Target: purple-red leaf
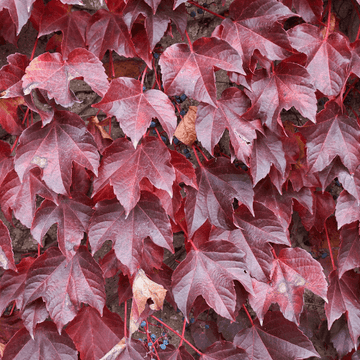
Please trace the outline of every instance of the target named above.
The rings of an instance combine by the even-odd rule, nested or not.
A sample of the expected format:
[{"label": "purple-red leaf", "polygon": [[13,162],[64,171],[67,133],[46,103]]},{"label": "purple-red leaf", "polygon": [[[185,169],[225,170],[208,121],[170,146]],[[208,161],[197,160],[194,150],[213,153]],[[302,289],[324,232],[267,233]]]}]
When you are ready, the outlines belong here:
[{"label": "purple-red leaf", "polygon": [[24,297],[25,306],[40,297],[45,301],[47,310],[49,311],[50,316],[57,326],[59,333],[66,324],[74,318],[80,309],[81,302],[86,303],[92,306],[102,314],[105,303],[105,285],[101,269],[85,247],[80,247],[75,256],[69,262],[57,247],[51,247],[46,252],[36,259],[29,270],[25,284]]},{"label": "purple-red leaf", "polygon": [[22,181],[27,170],[35,165],[44,170],[43,171],[42,179],[50,189],[57,193],[66,195],[69,194],[72,178],[72,163],[75,161],[80,165],[89,169],[96,175],[99,164],[99,154],[94,140],[92,136],[87,130],[84,121],[77,115],[73,113],[64,111],[59,111],[55,113],[55,119],[49,124],[43,127],[41,122],[37,122],[25,130],[20,137],[20,145],[18,146],[15,158],[15,169]]},{"label": "purple-red leaf", "polygon": [[241,349],[233,344],[232,342],[224,341],[217,341],[206,349],[205,353],[200,357],[200,360],[248,360],[248,356],[245,350]]},{"label": "purple-red leaf", "polygon": [[47,321],[37,326],[35,330],[34,338],[31,337],[28,331],[24,328],[18,331],[6,346],[2,359],[3,360],[17,360],[30,359],[37,355],[36,359],[71,360],[77,360],[78,358],[77,351],[70,337],[66,334],[65,330],[60,336],[53,322]]},{"label": "purple-red leaf", "polygon": [[136,148],[139,141],[150,125],[152,119],[157,118],[171,140],[177,124],[177,120],[171,100],[162,91],[156,90],[149,90],[144,92],[140,81],[125,77],[123,77],[112,80],[108,91],[100,102],[91,106],[101,109],[108,115],[115,116],[119,122],[125,134],[131,138],[135,148]]},{"label": "purple-red leaf", "polygon": [[140,182],[143,178],[147,178],[155,187],[167,191],[172,197],[172,186],[175,179],[175,172],[170,162],[170,154],[167,148],[162,141],[155,137],[146,137],[142,142],[140,146],[135,150],[131,143],[126,138],[119,138],[110,146],[104,152],[99,171],[99,177],[94,180],[94,192],[93,196],[102,191],[109,183],[113,188],[117,198],[125,209],[127,216],[134,207],[140,198]]},{"label": "purple-red leaf", "polygon": [[75,78],[83,77],[85,82],[97,93],[102,97],[107,91],[109,86],[105,70],[100,60],[88,50],[81,48],[77,48],[68,55],[67,60],[64,60],[61,54],[57,53],[44,53],[32,60],[26,69],[26,73],[23,79],[23,85],[24,93],[28,94],[35,88],[46,90],[50,99],[53,98],[59,104],[65,107],[72,106],[78,100],[70,88],[70,81]]},{"label": "purple-red leaf", "polygon": [[215,38],[200,38],[193,43],[190,48],[188,44],[176,44],[168,47],[162,55],[159,62],[162,72],[162,76],[165,93],[171,96],[177,95],[185,93],[188,96],[199,101],[205,102],[216,107],[216,97],[215,76],[213,71],[215,67],[229,71],[235,71],[244,74],[241,58],[233,48],[225,41]]},{"label": "purple-red leaf", "polygon": [[7,270],[9,269],[15,271],[16,271],[15,261],[14,260],[14,256],[12,248],[12,244],[9,231],[5,225],[0,219],[0,265],[3,269]]}]

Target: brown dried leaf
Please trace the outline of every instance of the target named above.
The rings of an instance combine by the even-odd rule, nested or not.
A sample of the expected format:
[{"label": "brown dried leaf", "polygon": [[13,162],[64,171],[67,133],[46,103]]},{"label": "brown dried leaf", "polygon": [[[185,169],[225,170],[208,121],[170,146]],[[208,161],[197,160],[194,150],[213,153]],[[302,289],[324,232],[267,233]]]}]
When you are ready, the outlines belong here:
[{"label": "brown dried leaf", "polygon": [[106,131],[100,123],[97,117],[98,116],[92,116],[88,118],[89,123],[99,131],[103,139],[108,139],[112,140],[112,139],[108,132],[106,132]]},{"label": "brown dried leaf", "polygon": [[145,309],[146,304],[148,299],[152,298],[150,299],[154,302],[149,307],[154,311],[162,309],[164,300],[166,295],[166,291],[164,287],[154,282],[148,278],[143,270],[140,268],[133,282],[132,288],[133,292],[133,297],[132,308],[130,318],[130,335],[134,333],[139,328],[140,322],[140,318]]},{"label": "brown dried leaf", "polygon": [[194,141],[195,141],[197,137],[196,135],[195,124],[197,108],[196,106],[190,106],[188,111],[177,127],[174,134],[180,141],[187,145],[192,145]]}]

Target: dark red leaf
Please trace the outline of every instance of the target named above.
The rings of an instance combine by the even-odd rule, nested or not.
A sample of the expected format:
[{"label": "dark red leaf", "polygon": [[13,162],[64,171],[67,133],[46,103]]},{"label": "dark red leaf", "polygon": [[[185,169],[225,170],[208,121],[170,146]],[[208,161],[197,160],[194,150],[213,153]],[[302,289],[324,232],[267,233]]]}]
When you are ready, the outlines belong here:
[{"label": "dark red leaf", "polygon": [[40,299],[37,299],[26,306],[22,312],[21,317],[23,321],[25,327],[28,331],[34,340],[34,334],[37,324],[45,321],[49,315],[44,302]]},{"label": "dark red leaf", "polygon": [[278,21],[295,15],[285,6],[275,0],[251,0],[249,1],[237,0],[231,3],[229,11],[230,18],[225,19],[215,30],[212,35],[227,41],[237,52],[243,60],[244,67],[247,71],[250,67],[251,58],[256,49],[265,57],[270,60],[282,60],[291,54],[291,47],[285,31],[282,26]]},{"label": "dark red leaf", "polygon": [[134,273],[141,263],[142,257],[143,240],[149,235],[154,243],[173,252],[172,237],[170,222],[158,199],[150,193],[144,192],[138,203],[130,212],[127,216],[124,208],[115,200],[106,201],[98,203],[95,208],[95,212],[91,219],[89,230],[89,239],[93,253],[100,249],[103,243],[107,240],[112,240],[116,256],[127,269],[130,274]]},{"label": "dark red leaf", "polygon": [[6,99],[0,99],[0,124],[3,129],[7,132],[13,135],[20,135],[23,130],[24,130],[24,126],[22,125],[17,113],[18,108],[20,105],[24,105],[24,100],[20,96],[16,98]]},{"label": "dark red leaf", "polygon": [[8,10],[13,22],[16,24],[17,32],[18,36],[22,28],[27,22],[30,17],[32,5],[36,0],[2,0],[0,3],[0,11],[4,9],[8,9]]},{"label": "dark red leaf", "polygon": [[13,21],[7,9],[3,9],[0,13],[0,38],[2,37],[5,41],[17,46],[18,37],[16,33],[16,25]]},{"label": "dark red leaf", "polygon": [[359,229],[358,222],[348,225],[344,225],[341,229],[340,233],[341,239],[341,244],[338,256],[338,265],[339,279],[343,276],[345,272],[356,268],[360,266],[360,242]]},{"label": "dark red leaf", "polygon": [[34,356],[38,355],[40,360],[40,356],[44,359],[58,359],[77,360],[78,358],[77,351],[70,337],[69,337],[64,330],[60,336],[54,323],[48,321],[38,325],[35,331],[34,337],[33,339],[25,328],[18,331],[6,346],[2,360],[17,360],[30,359],[29,355]]},{"label": "dark red leaf", "polygon": [[269,173],[271,167],[275,167],[283,178],[286,168],[286,160],[282,142],[280,137],[274,133],[267,129],[266,128],[264,135],[259,133],[256,140],[255,139],[254,144],[250,158],[250,163],[251,175],[253,180],[254,186]]},{"label": "dark red leaf", "polygon": [[100,316],[99,312],[90,306],[82,307],[75,319],[70,323],[66,329],[67,334],[69,335],[74,342],[77,349],[80,353],[81,358],[91,360],[96,360],[100,359],[114,346],[120,341],[123,336],[123,331],[124,325],[122,320],[119,315],[108,310],[105,305],[103,316]]},{"label": "dark red leaf", "polygon": [[99,311],[101,315],[105,304],[105,285],[101,269],[85,247],[80,247],[75,256],[68,262],[57,247],[51,247],[45,253],[38,257],[29,269],[25,285],[24,296],[24,304],[27,305],[41,296],[45,302],[47,310],[49,311],[50,316],[57,326],[59,334],[65,325],[75,317],[79,310],[82,302],[89,304]]},{"label": "dark red leaf", "polygon": [[26,70],[22,85],[24,90],[25,95],[30,94],[31,90],[37,88],[46,90],[50,99],[54,98],[57,103],[65,107],[72,106],[78,100],[74,94],[70,89],[69,84],[72,79],[82,76],[95,92],[102,96],[107,92],[109,86],[105,70],[100,60],[88,50],[81,48],[76,48],[68,56],[65,61],[59,53],[44,53],[32,60]]},{"label": "dark red leaf", "polygon": [[282,0],[282,3],[289,7],[290,9],[295,8],[297,14],[298,14],[307,22],[311,22],[315,24],[321,19],[323,8],[323,0]]},{"label": "dark red leaf", "polygon": [[99,164],[99,154],[95,143],[92,136],[87,130],[84,121],[77,115],[73,113],[64,111],[57,111],[53,122],[43,127],[41,122],[37,122],[24,131],[20,138],[20,143],[17,149],[15,159],[15,169],[22,181],[27,170],[36,165],[43,170],[42,179],[49,188],[57,193],[66,195],[69,194],[72,178],[72,163],[75,161],[80,165],[89,169],[96,175]]},{"label": "dark red leaf", "polygon": [[63,4],[58,0],[52,0],[47,4],[41,19],[38,37],[50,34],[57,31],[62,31],[61,52],[64,60],[66,60],[71,52],[77,48],[85,48],[85,31],[91,16],[88,12],[82,11],[71,11],[71,7]]},{"label": "dark red leaf", "polygon": [[24,326],[22,321],[20,317],[19,316],[19,311],[15,312],[11,315],[7,316],[2,316],[0,319],[0,343],[2,344],[6,344],[11,339],[14,334]]},{"label": "dark red leaf", "polygon": [[159,63],[161,67],[163,84],[165,93],[171,96],[182,94],[184,93],[191,98],[216,106],[216,96],[215,77],[214,72],[209,69],[219,68],[229,71],[235,71],[244,74],[241,59],[235,50],[225,41],[215,38],[200,38],[193,43],[191,47],[185,44],[176,44],[167,48],[161,56]]},{"label": "dark red leaf", "polygon": [[249,360],[245,350],[239,348],[230,342],[224,341],[217,341],[205,351],[204,355],[200,356],[200,360]]},{"label": "dark red leaf", "polygon": [[216,159],[212,159],[196,169],[196,173],[199,190],[188,187],[185,205],[185,212],[189,236],[192,237],[195,231],[201,227],[207,219],[215,226],[228,230],[236,229],[233,223],[233,209],[232,205],[234,197],[240,201],[253,213],[253,190],[249,176],[243,171],[235,167],[228,159],[220,157]]},{"label": "dark red leaf", "polygon": [[331,33],[326,37],[326,29],[322,29],[310,24],[301,24],[291,29],[287,32],[292,47],[299,51],[307,55],[307,61],[305,66],[307,70],[312,77],[314,82],[314,86],[325,95],[334,97],[339,94],[349,74],[349,68],[351,61],[351,53],[348,38],[338,32]]},{"label": "dark red leaf", "polygon": [[160,90],[148,90],[144,92],[142,87],[142,83],[138,80],[125,77],[121,77],[112,80],[108,91],[100,102],[91,106],[101,109],[108,115],[115,116],[119,122],[125,134],[130,137],[135,148],[150,125],[152,119],[157,118],[171,140],[177,124],[177,120],[172,103],[168,97]]},{"label": "dark red leaf", "polygon": [[330,275],[330,283],[327,295],[329,302],[325,304],[325,311],[328,322],[328,329],[330,329],[335,320],[339,319],[342,314],[346,313],[350,335],[351,338],[354,344],[357,344],[358,337],[360,336],[360,305],[359,301],[360,297],[360,275],[353,272],[354,271],[349,271],[342,275],[341,279],[339,279],[337,271],[333,271]]},{"label": "dark red leaf", "polygon": [[107,11],[104,9],[100,9],[91,17],[86,32],[86,41],[90,51],[101,60],[103,58],[107,50],[113,50],[121,56],[130,57],[136,57],[136,52],[127,27],[122,16],[116,13]]},{"label": "dark red leaf", "polygon": [[256,71],[251,83],[251,91],[245,89],[245,93],[247,94],[251,101],[252,106],[243,117],[250,120],[259,117],[266,126],[274,132],[276,132],[278,123],[282,125],[280,114],[283,109],[288,110],[293,106],[305,117],[314,122],[317,110],[317,102],[314,88],[311,77],[305,68],[300,65],[290,62],[284,61],[276,66],[270,76],[264,68]]},{"label": "dark red leaf", "polygon": [[[331,338],[331,342],[332,342],[340,357],[342,358],[351,351],[354,347],[349,331],[347,323],[345,316],[341,316],[341,318],[335,321],[332,327],[330,332]],[[352,360],[356,360],[356,358],[352,357]]]},{"label": "dark red leaf", "polygon": [[25,173],[22,184],[17,174],[14,169],[9,173],[0,189],[0,203],[3,211],[8,220],[12,221],[12,210],[13,210],[16,218],[21,221],[22,224],[29,228],[30,228],[35,215],[36,207],[36,196],[38,195],[44,198],[52,201],[56,203],[58,202],[58,195],[48,188],[41,179],[41,168],[33,167]]},{"label": "dark red leaf", "polygon": [[233,244],[227,241],[219,240],[221,241],[209,241],[197,248],[193,247],[186,257],[175,270],[172,277],[172,285],[175,301],[187,320],[191,309],[197,297],[201,295],[210,307],[211,307],[220,315],[233,321],[236,301],[236,296],[233,284],[233,280],[237,280],[243,285],[247,291],[252,292],[252,286],[245,262],[243,252]]},{"label": "dark red leaf", "polygon": [[194,359],[189,353],[183,345],[178,348],[176,348],[172,345],[167,345],[165,350],[158,353],[161,360],[194,360]]},{"label": "dark red leaf", "polygon": [[360,141],[360,127],[355,119],[343,114],[341,109],[336,102],[331,101],[325,104],[325,109],[318,113],[316,124],[307,124],[299,129],[306,139],[307,157],[310,172],[319,171],[323,170],[338,155],[343,163],[353,175],[358,165],[358,160],[360,157],[360,149],[358,145]]},{"label": "dark red leaf", "polygon": [[218,109],[208,104],[202,103],[198,106],[196,120],[196,133],[198,138],[206,149],[213,154],[214,148],[224,133],[225,129],[229,129],[231,144],[234,149],[235,155],[238,159],[244,163],[248,164],[248,159],[251,153],[253,141],[257,136],[256,131],[263,132],[260,120],[249,121],[243,118],[242,116],[250,106],[250,101],[243,91],[236,88],[228,88],[222,93],[222,97],[217,101]]},{"label": "dark red leaf", "polygon": [[16,271],[15,260],[14,262],[14,257],[10,235],[8,228],[6,227],[4,223],[0,220],[0,265],[3,269],[7,270],[9,269],[15,271]]},{"label": "dark red leaf", "polygon": [[175,179],[175,172],[170,162],[170,154],[163,142],[156,137],[145,137],[139,147],[135,150],[130,142],[124,138],[119,138],[110,146],[104,152],[99,171],[99,175],[94,182],[94,196],[101,192],[108,184],[112,185],[117,198],[125,209],[127,216],[140,199],[140,181],[146,177],[155,187],[167,191],[172,197],[172,186]]},{"label": "dark red leaf", "polygon": [[324,226],[326,219],[330,217],[334,213],[335,207],[335,203],[330,193],[326,192],[323,193],[319,192],[313,192],[313,207],[312,212],[302,206],[297,205],[294,208],[299,214],[302,222],[306,230],[309,231],[314,226],[318,232],[322,232],[324,230]]},{"label": "dark red leaf", "polygon": [[31,226],[31,233],[36,241],[41,245],[43,244],[42,239],[53,224],[57,223],[57,239],[61,252],[70,260],[77,250],[80,245],[84,233],[87,232],[91,216],[93,212],[92,207],[92,201],[84,195],[78,194],[72,198],[68,198],[64,196],[59,196],[58,205],[49,200],[43,201],[41,205],[37,210]]},{"label": "dark red leaf", "polygon": [[187,160],[185,156],[178,152],[173,150],[169,150],[171,155],[171,159],[170,161],[175,170],[176,178],[176,182],[179,183],[183,182],[187,185],[192,187],[198,189],[196,177],[195,170],[192,164]]},{"label": "dark red leaf", "polygon": [[196,347],[203,352],[217,341],[221,340],[221,336],[218,331],[217,324],[213,321],[208,321],[197,319],[194,323],[190,325],[190,331]]},{"label": "dark red leaf", "polygon": [[10,270],[6,271],[2,276],[0,280],[0,289],[1,293],[0,302],[0,314],[2,314],[11,301],[15,301],[18,309],[23,309],[23,301],[25,282],[28,271],[35,259],[30,257],[26,257],[18,264],[16,268],[17,272]]},{"label": "dark red leaf", "polygon": [[263,326],[261,327],[258,320],[254,320],[254,325],[250,328],[240,331],[235,337],[234,344],[246,350],[250,360],[293,360],[301,358],[305,359],[313,356],[320,357],[310,340],[301,332],[295,324],[283,318],[280,312],[276,311],[269,311],[265,317]]},{"label": "dark red leaf", "polygon": [[249,295],[249,303],[256,313],[261,323],[271,304],[277,302],[285,318],[299,325],[300,319],[300,315],[303,309],[303,300],[304,290],[307,289],[327,301],[326,295],[327,291],[327,282],[320,263],[312,258],[311,254],[300,248],[289,248],[282,249],[278,257],[273,262],[273,268],[271,274],[270,285],[263,283],[253,281],[255,295]]}]

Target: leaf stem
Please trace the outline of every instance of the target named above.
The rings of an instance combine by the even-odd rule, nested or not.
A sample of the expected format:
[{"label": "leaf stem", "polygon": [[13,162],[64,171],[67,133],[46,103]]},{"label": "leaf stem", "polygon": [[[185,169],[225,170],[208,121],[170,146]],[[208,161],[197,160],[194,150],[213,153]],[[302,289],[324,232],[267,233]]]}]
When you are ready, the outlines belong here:
[{"label": "leaf stem", "polygon": [[198,145],[194,143],[195,146],[197,150],[201,153],[204,158],[204,159],[208,161],[209,160],[202,150],[197,146]]},{"label": "leaf stem", "polygon": [[193,349],[201,356],[205,354],[202,353],[196,348],[188,341],[181,335],[166,324],[159,319],[153,315],[150,315],[150,316],[163,325],[169,330],[171,331],[178,336]]},{"label": "leaf stem", "polygon": [[127,300],[125,300],[124,305],[124,336],[126,339],[127,335]]},{"label": "leaf stem", "polygon": [[244,303],[243,306],[243,307],[250,321],[252,326],[254,326],[254,323]]},{"label": "leaf stem", "polygon": [[196,149],[193,144],[192,147],[192,148],[198,163],[200,167],[204,167],[203,166],[197,154]]},{"label": "leaf stem", "polygon": [[110,73],[110,77],[113,78],[115,77],[114,65],[113,63],[112,50],[109,50],[109,63]]},{"label": "leaf stem", "polygon": [[141,93],[143,93],[143,88],[144,80],[147,70],[147,66],[146,66],[143,72],[141,80]]},{"label": "leaf stem", "polygon": [[31,54],[30,61],[32,61],[34,57],[36,48],[38,43],[38,38],[39,40],[38,36],[35,41],[33,49]]},{"label": "leaf stem", "polygon": [[188,41],[189,47],[191,52],[193,52],[193,49],[191,41],[188,34],[187,30],[185,30],[185,33]]},{"label": "leaf stem", "polygon": [[182,333],[182,337],[179,344],[179,347],[182,346],[183,341],[185,333],[186,323],[186,319],[184,318]]},{"label": "leaf stem", "polygon": [[329,249],[330,256],[333,270],[334,270],[338,269],[336,268],[333,256],[332,249],[330,241],[328,234],[326,223],[326,220],[324,226],[326,236]]},{"label": "leaf stem", "polygon": [[190,4],[191,4],[211,14],[222,19],[224,19],[226,18],[208,9],[193,1],[190,0],[186,1]]},{"label": "leaf stem", "polygon": [[18,142],[19,138],[19,136],[17,136],[11,149],[10,154],[13,152]]},{"label": "leaf stem", "polygon": [[331,0],[329,0],[328,3],[328,14],[327,27],[326,31],[325,38],[324,40],[326,41],[328,37],[330,31],[331,21]]}]

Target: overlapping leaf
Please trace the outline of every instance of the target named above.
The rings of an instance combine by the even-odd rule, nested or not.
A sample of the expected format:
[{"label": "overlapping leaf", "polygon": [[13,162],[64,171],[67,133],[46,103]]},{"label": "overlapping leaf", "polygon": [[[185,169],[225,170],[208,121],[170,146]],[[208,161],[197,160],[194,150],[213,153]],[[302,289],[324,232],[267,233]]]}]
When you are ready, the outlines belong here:
[{"label": "overlapping leaf", "polygon": [[97,309],[101,316],[105,303],[105,286],[101,269],[85,247],[80,247],[74,257],[69,262],[57,247],[51,247],[46,252],[36,259],[29,269],[25,284],[24,297],[24,306],[41,297],[46,302],[46,307],[49,312],[50,316],[57,326],[58,331],[61,333],[63,326],[73,319],[80,309],[81,302],[86,303]]},{"label": "overlapping leaf", "polygon": [[201,103],[198,107],[196,121],[196,133],[203,146],[211,153],[213,153],[214,147],[219,141],[225,130],[228,128],[232,147],[234,148],[235,156],[244,163],[248,163],[248,159],[251,153],[253,141],[256,137],[256,130],[262,132],[261,124],[259,120],[249,121],[243,118],[242,116],[250,106],[250,101],[241,90],[234,88],[228,88],[222,93],[222,97],[217,101],[218,109],[209,104]]},{"label": "overlapping leaf", "polygon": [[161,67],[163,84],[165,92],[171,96],[177,95],[185,93],[188,96],[216,107],[216,95],[215,76],[213,71],[215,67],[229,71],[234,71],[245,74],[242,65],[242,60],[235,50],[225,41],[213,37],[211,38],[200,38],[190,45],[182,44],[176,44],[167,48],[161,56],[159,63]]},{"label": "overlapping leaf", "polygon": [[351,61],[351,53],[348,40],[345,36],[340,33],[330,33],[327,37],[325,34],[326,31],[310,24],[301,24],[288,31],[289,39],[292,47],[299,51],[307,55],[307,59],[305,67],[313,79],[315,87],[325,95],[330,96],[337,96],[340,92],[349,74],[349,69]]},{"label": "overlapping leaf", "polygon": [[326,300],[327,288],[327,282],[322,270],[320,263],[312,258],[311,254],[300,248],[290,248],[281,250],[280,254],[273,262],[273,267],[271,275],[271,285],[254,281],[253,283],[255,295],[249,297],[249,302],[256,313],[261,323],[271,304],[275,302],[279,304],[281,311],[286,319],[294,322],[299,326],[300,317],[303,307],[303,297],[305,288]]},{"label": "overlapping leaf", "polygon": [[144,92],[140,81],[130,78],[122,77],[112,80],[108,91],[100,102],[91,106],[102,109],[106,114],[111,115],[116,117],[126,135],[130,137],[135,147],[150,125],[152,119],[157,118],[171,140],[176,127],[177,121],[173,106],[170,100],[162,91],[156,90],[149,90]]},{"label": "overlapping leaf", "polygon": [[99,163],[99,155],[96,145],[92,136],[87,130],[84,122],[80,117],[73,113],[62,111],[55,112],[55,119],[49,124],[43,127],[41,122],[37,122],[25,130],[20,137],[20,145],[18,146],[15,158],[15,169],[22,181],[27,170],[36,165],[43,170],[42,179],[50,189],[59,194],[69,194],[71,182],[72,168],[72,163],[75,161],[80,165],[89,169],[96,175]]},{"label": "overlapping leaf", "polygon": [[233,210],[232,205],[234,197],[242,203],[252,212],[253,210],[253,191],[251,182],[249,176],[243,171],[231,164],[230,160],[223,158],[219,158],[216,160],[211,160],[196,169],[196,173],[199,190],[188,187],[185,205],[185,214],[190,238],[197,229],[201,227],[208,218],[210,223],[220,228],[230,230],[235,228],[233,221]]},{"label": "overlapping leaf", "polygon": [[14,271],[16,271],[15,261],[14,260],[14,256],[12,248],[12,244],[9,231],[3,222],[0,219],[0,265],[3,269],[7,270],[10,269]]},{"label": "overlapping leaf", "polygon": [[103,243],[107,240],[112,240],[114,249],[117,257],[123,265],[127,268],[129,273],[133,274],[140,265],[144,256],[143,252],[144,248],[143,241],[148,235],[154,243],[171,251],[173,251],[171,226],[168,218],[158,199],[150,193],[144,192],[136,206],[127,215],[124,207],[115,200],[100,202],[96,205],[94,215],[92,216],[89,228],[89,239],[93,253],[100,249]]},{"label": "overlapping leaf", "polygon": [[190,251],[174,272],[172,278],[172,287],[175,300],[179,308],[187,319],[191,309],[197,297],[202,296],[210,307],[211,307],[220,315],[233,321],[236,301],[236,295],[233,284],[233,280],[237,280],[244,286],[247,291],[252,292],[251,280],[246,267],[243,252],[233,244],[227,241],[219,240],[221,241],[208,241],[198,247],[193,246]]},{"label": "overlapping leaf", "polygon": [[103,66],[100,60],[88,50],[81,48],[77,48],[71,52],[65,61],[60,53],[44,53],[33,60],[26,69],[26,73],[23,79],[23,85],[24,93],[28,94],[35,88],[46,90],[50,99],[54,98],[57,103],[65,107],[71,106],[78,100],[74,94],[70,89],[69,84],[72,79],[79,77],[83,77],[85,81],[90,85],[93,90],[101,96],[104,96],[109,86],[106,74]]},{"label": "overlapping leaf", "polygon": [[296,12],[307,22],[311,22],[315,24],[321,19],[323,8],[323,0],[282,0],[282,3],[289,7],[290,9],[295,8]]},{"label": "overlapping leaf", "polygon": [[175,179],[175,172],[170,162],[170,155],[167,148],[162,141],[155,137],[146,137],[142,142],[140,146],[135,150],[130,142],[124,138],[119,138],[110,146],[105,150],[99,171],[99,175],[94,182],[94,195],[101,192],[109,183],[113,188],[116,196],[124,208],[127,216],[140,199],[140,182],[143,178],[147,178],[155,187],[167,191],[172,197],[172,185]]}]

